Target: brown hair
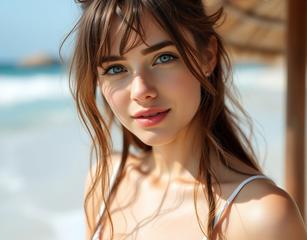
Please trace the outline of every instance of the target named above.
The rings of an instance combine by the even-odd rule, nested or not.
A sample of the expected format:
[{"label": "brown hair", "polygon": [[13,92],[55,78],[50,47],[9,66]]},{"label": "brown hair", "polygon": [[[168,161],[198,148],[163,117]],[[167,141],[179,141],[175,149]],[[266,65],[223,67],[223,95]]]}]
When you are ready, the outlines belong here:
[{"label": "brown hair", "polygon": [[[216,204],[212,190],[212,178],[219,184],[217,177],[212,169],[209,154],[213,150],[223,164],[234,171],[243,173],[231,166],[234,158],[261,173],[261,168],[258,164],[250,139],[240,126],[242,118],[238,113],[243,113],[252,133],[251,119],[242,108],[231,92],[231,67],[229,59],[220,37],[214,29],[223,15],[222,7],[212,15],[208,15],[201,0],[101,0],[81,1],[76,1],[82,3],[83,13],[73,31],[77,30],[77,37],[71,70],[74,74],[73,81],[70,77],[71,87],[78,111],[93,140],[93,149],[96,159],[96,168],[89,191],[86,196],[84,205],[88,223],[89,221],[88,205],[93,204],[91,199],[97,190],[102,192],[102,200],[106,207],[105,215],[99,217],[95,226],[90,226],[92,237],[103,221],[106,213],[111,223],[113,237],[113,225],[110,217],[109,206],[109,200],[116,189],[121,179],[121,173],[124,169],[128,155],[131,154],[128,147],[132,146],[144,153],[151,151],[152,147],[142,142],[122,125],[123,143],[119,172],[109,198],[105,199],[104,193],[108,191],[110,164],[109,159],[112,149],[112,142],[109,130],[114,120],[114,115],[105,100],[104,105],[108,119],[103,118],[97,105],[97,67],[102,56],[106,55],[110,50],[110,27],[113,17],[119,14],[117,9],[120,9],[120,16],[123,20],[124,37],[121,39],[120,52],[124,53],[134,46],[126,46],[132,32],[136,32],[142,41],[144,33],[140,19],[140,11],[145,8],[170,37],[175,44],[181,56],[188,68],[201,84],[201,103],[197,112],[202,122],[203,129],[199,130],[203,140],[202,151],[199,167],[198,179],[206,186],[203,191],[209,202],[209,212],[207,228],[207,239],[213,239],[214,218],[216,214]],[[217,63],[211,75],[206,77],[201,66],[207,61],[206,48],[211,37],[215,37],[217,41]],[[183,28],[191,33],[197,47],[191,45],[179,29]],[[200,218],[197,212],[197,201],[194,193],[194,204],[199,224],[204,233],[203,227],[200,222]],[[92,166],[92,156],[90,162]],[[95,212],[95,217],[99,213]]]}]

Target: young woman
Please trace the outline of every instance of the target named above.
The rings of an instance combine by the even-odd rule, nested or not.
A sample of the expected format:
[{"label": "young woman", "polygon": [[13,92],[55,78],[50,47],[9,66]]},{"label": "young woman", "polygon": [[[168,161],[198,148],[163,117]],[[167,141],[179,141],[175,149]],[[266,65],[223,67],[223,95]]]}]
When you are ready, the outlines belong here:
[{"label": "young woman", "polygon": [[[180,240],[195,239],[219,239],[238,240],[253,239],[272,240],[307,239],[303,221],[293,199],[264,175],[257,161],[250,141],[240,127],[240,118],[237,110],[244,112],[237,101],[231,95],[229,78],[230,64],[222,42],[214,27],[222,15],[222,9],[212,15],[207,15],[201,0],[99,0],[81,1],[83,9],[82,16],[76,27],[77,37],[72,67],[74,75],[73,89],[78,110],[92,137],[96,162],[91,169],[86,190],[85,205],[87,224],[87,239],[139,239],[154,240],[173,239]],[[121,153],[113,153],[109,129],[114,121],[122,128],[123,146]],[[98,93],[102,95],[104,112],[97,100]]]}]

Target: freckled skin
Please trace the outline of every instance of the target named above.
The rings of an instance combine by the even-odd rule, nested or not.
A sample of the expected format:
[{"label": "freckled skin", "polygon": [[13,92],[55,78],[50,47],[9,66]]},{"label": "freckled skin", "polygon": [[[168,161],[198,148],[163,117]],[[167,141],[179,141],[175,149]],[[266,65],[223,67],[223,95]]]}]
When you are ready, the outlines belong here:
[{"label": "freckled skin", "polygon": [[[127,71],[113,76],[102,75],[100,80],[102,81],[102,91],[111,108],[116,116],[127,129],[132,132],[147,144],[152,146],[170,143],[181,133],[190,122],[196,112],[200,102],[200,84],[194,76],[190,73],[180,57],[165,63],[156,63],[157,57],[163,54],[171,54],[179,57],[177,49],[173,46],[166,47],[158,51],[144,56],[141,54],[141,50],[147,47],[144,43],[128,52],[125,56],[127,60],[118,62],[111,64],[121,64]],[[157,126],[149,128],[141,128],[131,117],[135,112],[147,107],[153,107],[172,108],[166,119]],[[145,29],[150,29],[150,31],[146,31],[146,41],[148,45],[153,45],[164,40],[170,40],[167,34],[161,30],[157,25],[150,21],[144,22]],[[120,34],[115,37],[115,42],[112,47],[112,54],[118,54]],[[107,64],[102,67],[107,67]]]},{"label": "freckled skin", "polygon": [[[104,96],[118,120],[130,131],[147,144],[153,146],[153,152],[146,161],[150,169],[150,173],[143,177],[134,167],[122,181],[113,205],[114,209],[120,207],[123,211],[116,212],[111,216],[116,226],[115,233],[129,233],[138,222],[152,214],[158,208],[165,192],[166,179],[178,179],[189,182],[186,186],[188,194],[182,192],[180,185],[172,181],[172,189],[167,190],[168,194],[162,209],[168,208],[177,202],[179,210],[173,211],[159,221],[155,220],[155,227],[150,223],[141,228],[139,239],[163,239],[162,236],[167,236],[167,231],[178,232],[177,240],[183,237],[202,236],[193,208],[192,191],[192,184],[195,180],[195,164],[198,152],[191,148],[193,143],[198,144],[196,136],[197,128],[197,122],[194,118],[200,103],[200,84],[187,68],[180,56],[175,46],[169,46],[144,56],[141,51],[149,46],[142,43],[125,54],[125,60],[104,63],[98,68],[100,85]],[[166,118],[155,126],[141,128],[131,116],[141,109],[152,107],[171,108],[171,110]],[[149,15],[145,15],[142,20],[144,25],[146,43],[151,46],[163,41],[170,40],[169,36],[155,23]],[[112,27],[115,34],[112,41],[111,55],[119,55],[119,46],[122,33],[117,30],[119,22],[115,21]],[[178,231],[177,227],[182,216],[191,219],[191,225],[185,233]],[[136,196],[138,197],[125,208],[123,206]],[[161,230],[165,220],[169,227]],[[140,179],[140,187],[136,190],[136,183]],[[133,164],[133,160],[129,158],[128,162]],[[180,198],[186,199],[180,204]],[[159,231],[153,230],[160,226]],[[202,209],[207,209],[204,204]],[[178,217],[178,222],[173,220]],[[170,230],[176,227],[176,231]],[[170,226],[168,221],[173,222]]]},{"label": "freckled skin", "polygon": [[[104,63],[98,67],[99,79],[99,85],[106,100],[118,120],[130,131],[145,143],[153,147],[152,152],[141,159],[134,158],[130,155],[127,160],[126,173],[123,177],[111,204],[111,215],[114,227],[115,239],[125,236],[129,239],[164,240],[174,239],[178,240],[189,239],[202,240],[204,236],[199,226],[194,208],[194,194],[193,190],[200,153],[199,124],[201,124],[195,116],[200,103],[200,84],[187,68],[180,56],[175,46],[168,46],[152,53],[143,56],[142,50],[157,43],[170,39],[168,35],[157,25],[149,14],[144,13],[142,20],[145,31],[145,38],[147,45],[143,43],[132,49],[124,55],[125,60]],[[227,222],[222,222],[220,226],[228,240],[237,240],[250,239],[254,224],[249,213],[251,209],[263,209],[264,200],[260,200],[262,195],[278,193],[279,189],[267,181],[260,181],[249,184],[236,200],[235,209],[227,213]],[[221,192],[217,191],[214,184],[214,196],[217,201],[217,209],[221,208],[233,190],[247,177],[232,171],[218,162],[212,152],[212,165],[221,186]],[[157,125],[149,127],[140,127],[131,116],[142,108],[161,107],[171,110],[165,119]],[[207,200],[199,189],[197,195],[198,207],[197,211],[206,230],[207,218],[209,209]],[[111,55],[119,55],[119,45],[122,33],[118,31],[119,19],[113,21]],[[204,67],[212,71],[215,65],[216,46],[214,42],[208,50],[212,56],[211,61]],[[232,167],[254,175],[259,174],[235,159]],[[113,156],[115,162],[120,160],[120,156]],[[257,194],[258,198],[253,201],[248,200]],[[269,205],[273,202],[272,198],[266,198]],[[140,167],[146,169],[146,174],[140,171]],[[138,230],[129,235],[137,225]],[[244,224],[251,230],[247,233]],[[103,228],[110,228],[108,222]]]}]

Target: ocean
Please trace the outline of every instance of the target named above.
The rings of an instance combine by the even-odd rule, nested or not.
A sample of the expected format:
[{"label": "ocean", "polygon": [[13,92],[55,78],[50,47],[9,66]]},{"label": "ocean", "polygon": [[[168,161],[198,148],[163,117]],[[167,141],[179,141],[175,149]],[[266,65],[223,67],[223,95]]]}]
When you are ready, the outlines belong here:
[{"label": "ocean", "polygon": [[[53,240],[84,239],[85,232],[84,228],[83,197],[85,177],[89,166],[89,153],[90,139],[79,119],[68,86],[68,77],[64,67],[56,65],[51,67],[26,69],[9,66],[0,66],[0,197],[1,201],[0,210],[0,233],[1,239]],[[258,145],[258,156],[266,174],[274,180],[280,187],[284,187],[284,159],[285,103],[285,72],[282,65],[273,65],[241,64],[234,67],[234,83],[240,94],[240,101],[254,121],[257,133],[254,143]],[[115,149],[120,149],[121,140],[117,130],[112,130]]]}]

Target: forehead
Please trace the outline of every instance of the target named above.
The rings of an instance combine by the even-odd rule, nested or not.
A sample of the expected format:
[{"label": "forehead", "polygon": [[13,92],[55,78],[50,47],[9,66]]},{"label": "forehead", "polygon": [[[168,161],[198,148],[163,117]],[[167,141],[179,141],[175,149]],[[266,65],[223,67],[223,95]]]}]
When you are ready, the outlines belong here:
[{"label": "forehead", "polygon": [[[169,36],[156,21],[152,15],[145,11],[145,12],[141,14],[140,18],[140,22],[142,26],[143,31],[142,39],[141,39],[140,34],[142,34],[132,29],[127,42],[125,46],[134,46],[136,47],[143,44],[150,46],[163,40],[170,40]],[[120,54],[120,45],[125,33],[127,26],[119,16],[114,16],[110,29],[110,49],[112,54]],[[143,39],[145,42],[145,44],[142,40]]]}]

